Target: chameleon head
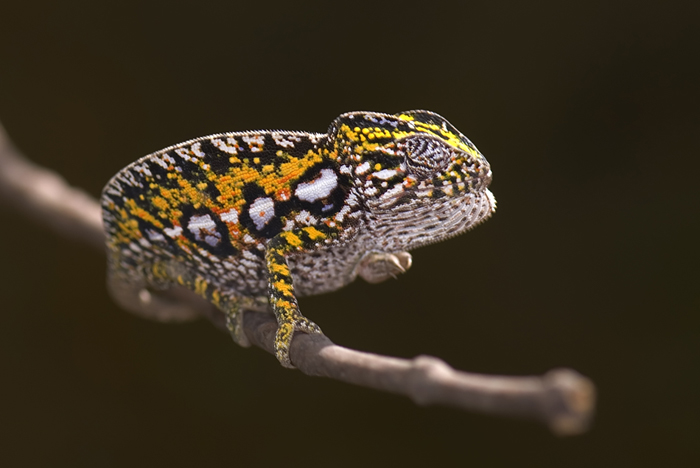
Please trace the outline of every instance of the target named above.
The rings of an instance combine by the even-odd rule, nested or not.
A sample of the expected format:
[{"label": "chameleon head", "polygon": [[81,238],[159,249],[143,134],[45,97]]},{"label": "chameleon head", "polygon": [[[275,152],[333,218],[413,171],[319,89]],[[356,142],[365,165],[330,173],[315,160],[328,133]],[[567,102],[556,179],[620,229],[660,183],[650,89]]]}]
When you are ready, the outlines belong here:
[{"label": "chameleon head", "polygon": [[419,110],[403,112],[393,115],[364,112],[344,114],[335,122],[339,152],[347,162],[345,171],[351,168],[354,188],[368,210],[368,222],[375,238],[392,240],[378,248],[388,251],[402,251],[438,241],[461,233],[488,218],[496,208],[495,199],[488,189],[492,176],[489,163],[473,144],[444,118],[432,112]]}]

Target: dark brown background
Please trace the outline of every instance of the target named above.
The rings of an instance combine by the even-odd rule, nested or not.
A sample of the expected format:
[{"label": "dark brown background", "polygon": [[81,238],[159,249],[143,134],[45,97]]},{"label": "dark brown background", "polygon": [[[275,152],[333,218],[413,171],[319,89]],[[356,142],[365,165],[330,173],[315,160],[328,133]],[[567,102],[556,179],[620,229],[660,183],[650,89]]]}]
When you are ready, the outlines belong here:
[{"label": "dark brown background", "polygon": [[397,111],[423,107],[444,115],[476,143],[492,164],[499,209],[491,221],[460,238],[414,251],[414,268],[399,280],[373,286],[359,282],[337,293],[301,300],[302,309],[337,343],[358,349],[408,357],[423,353],[439,356],[457,368],[488,373],[537,374],[557,366],[570,366],[593,378],[600,390],[599,414],[590,434],[559,440],[539,425],[467,414],[445,408],[418,408],[406,399],[283,370],[269,354],[237,348],[227,336],[205,323],[168,327],[123,313],[105,294],[103,257],[86,247],[60,237],[6,208],[0,209],[0,466],[296,466],[521,466],[700,466],[700,328],[698,183],[700,122],[698,2],[561,1],[383,2],[198,2],[196,7],[175,6],[170,2],[105,2],[62,0],[0,6],[0,118],[22,152],[96,196],[113,173],[138,157],[183,140],[215,132],[264,128],[324,131],[335,116],[349,110]]}]

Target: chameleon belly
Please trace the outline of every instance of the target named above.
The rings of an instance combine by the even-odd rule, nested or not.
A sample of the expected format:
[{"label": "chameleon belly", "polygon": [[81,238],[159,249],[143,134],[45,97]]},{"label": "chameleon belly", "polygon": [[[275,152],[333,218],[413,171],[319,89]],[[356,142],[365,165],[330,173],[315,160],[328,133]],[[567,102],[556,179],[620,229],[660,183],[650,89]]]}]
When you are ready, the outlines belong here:
[{"label": "chameleon belly", "polygon": [[[109,257],[109,280],[117,299],[128,307],[149,314],[140,290],[180,286],[191,289],[223,310],[236,341],[247,344],[241,328],[239,308],[248,306],[245,299],[265,297],[278,319],[277,356],[284,365],[289,365],[288,349],[295,329],[320,334],[320,329],[300,314],[295,297],[333,291],[354,280],[358,274],[383,279],[407,269],[405,251],[458,234],[490,216],[496,204],[487,188],[491,178],[490,166],[470,141],[438,115],[425,111],[413,111],[393,115],[365,112],[343,114],[334,121],[326,134],[278,131],[259,131],[218,134],[184,142],[147,156],[124,168],[105,186],[102,202]],[[369,274],[386,265],[386,273]],[[123,297],[134,290],[130,300]]]}]

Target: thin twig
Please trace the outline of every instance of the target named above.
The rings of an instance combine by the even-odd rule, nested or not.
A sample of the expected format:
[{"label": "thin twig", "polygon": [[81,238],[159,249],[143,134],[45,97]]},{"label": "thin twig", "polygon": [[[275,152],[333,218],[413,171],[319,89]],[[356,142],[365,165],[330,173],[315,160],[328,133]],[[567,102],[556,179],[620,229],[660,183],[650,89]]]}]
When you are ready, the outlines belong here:
[{"label": "thin twig", "polygon": [[[543,376],[523,377],[485,375],[456,371],[437,357],[419,356],[413,359],[403,359],[362,352],[336,345],[324,335],[296,334],[289,354],[296,367],[307,375],[328,377],[349,383],[407,396],[417,404],[426,405],[438,404],[484,413],[523,417],[543,421],[558,435],[572,435],[586,431],[591,421],[595,399],[595,388],[589,379],[570,369],[554,369]],[[245,322],[246,333],[253,344],[272,354],[276,325],[274,316],[246,311]]]},{"label": "thin twig", "polygon": [[104,249],[105,237],[103,230],[100,206],[91,196],[79,189],[69,186],[64,179],[52,171],[43,168],[32,163],[23,157],[16,149],[0,123],[0,198],[5,198],[9,204],[16,206],[23,213],[69,237],[76,238],[102,250]]},{"label": "thin twig", "polygon": [[[290,349],[292,363],[306,375],[327,377],[358,385],[407,396],[420,405],[440,404],[483,413],[522,417],[543,421],[556,435],[572,435],[585,432],[591,421],[595,406],[595,387],[589,379],[570,369],[555,369],[542,376],[522,377],[484,375],[456,371],[438,358],[421,356],[408,360],[361,352],[335,345],[326,336],[297,333]],[[15,148],[0,125],[0,196],[27,214],[67,236],[76,238],[104,251],[104,238],[99,203],[80,189],[72,188],[59,176],[26,160]],[[272,354],[276,323],[272,315],[246,311],[244,322],[245,333],[253,344]],[[223,315],[215,308],[177,291],[175,296],[184,300],[200,314],[221,328]]]}]

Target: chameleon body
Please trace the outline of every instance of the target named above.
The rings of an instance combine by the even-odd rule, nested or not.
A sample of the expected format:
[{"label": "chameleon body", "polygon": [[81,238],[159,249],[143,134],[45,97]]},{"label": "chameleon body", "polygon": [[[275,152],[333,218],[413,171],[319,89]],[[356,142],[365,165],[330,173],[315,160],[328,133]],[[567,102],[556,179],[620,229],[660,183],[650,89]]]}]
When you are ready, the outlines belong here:
[{"label": "chameleon body", "polygon": [[411,265],[409,250],[459,234],[489,217],[495,209],[495,200],[488,188],[492,176],[490,166],[475,146],[440,115],[418,110],[393,115],[370,112],[350,112],[335,118],[326,134],[285,131],[254,131],[218,134],[187,141],[143,157],[120,171],[105,187],[102,198],[103,216],[107,237],[109,286],[115,299],[133,311],[161,320],[189,318],[175,307],[160,307],[158,290],[184,286],[217,306],[225,315],[234,340],[244,346],[250,345],[242,330],[242,308],[272,310],[278,321],[275,352],[282,365],[290,367],[289,348],[294,332],[321,333],[320,328],[301,314],[296,297],[334,291],[360,276],[373,283],[406,271]]}]

